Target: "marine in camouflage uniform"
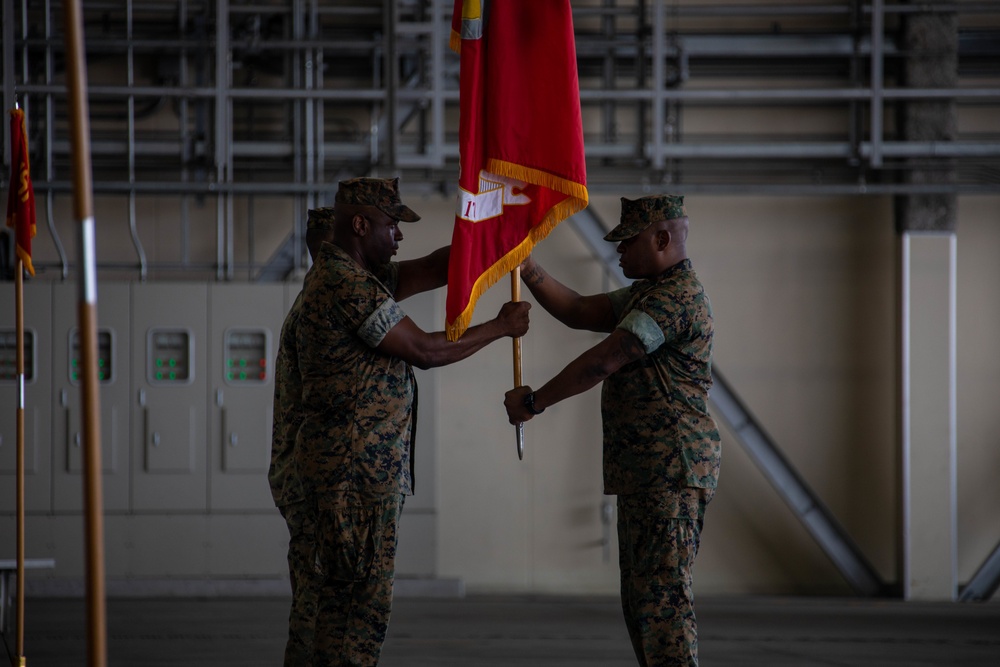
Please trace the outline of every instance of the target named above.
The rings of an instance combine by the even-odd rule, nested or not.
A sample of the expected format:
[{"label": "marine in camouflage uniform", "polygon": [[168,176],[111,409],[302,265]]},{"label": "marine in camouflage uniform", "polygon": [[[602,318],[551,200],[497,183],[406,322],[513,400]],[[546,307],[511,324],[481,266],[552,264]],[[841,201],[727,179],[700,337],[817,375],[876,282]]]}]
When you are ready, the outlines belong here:
[{"label": "marine in camouflage uniform", "polygon": [[[316,516],[306,498],[301,482],[295,470],[294,448],[296,435],[302,421],[302,381],[299,373],[296,345],[296,331],[302,296],[300,292],[287,314],[281,330],[275,368],[272,445],[268,479],[275,504],[285,520],[289,531],[288,563],[292,597],[284,662],[285,667],[298,667],[311,665],[316,612],[321,579],[316,560]],[[310,253],[314,260],[321,242],[333,240],[333,211],[330,207],[309,210],[306,238]]]},{"label": "marine in camouflage uniform", "polygon": [[639,279],[627,288],[592,297],[572,296],[530,259],[523,270],[526,284],[544,307],[570,326],[608,332],[612,334],[534,393],[527,387],[508,392],[505,402],[512,423],[527,420],[557,401],[602,382],[603,449],[605,493],[618,495],[618,526],[622,604],[628,632],[640,666],[697,665],[697,631],[692,592],[692,565],[698,550],[705,512],[717,485],[721,456],[721,441],[716,424],[706,408],[710,385],[713,320],[710,302],[686,255],[687,220],[681,196],[660,195],[631,200],[622,198],[621,223],[604,238],[618,243],[626,276]]},{"label": "marine in camouflage uniform", "polygon": [[469,329],[461,341],[448,343],[443,332],[424,333],[406,316],[396,299],[445,285],[449,250],[445,247],[419,260],[390,262],[402,237],[397,222],[420,220],[414,212],[400,202],[396,179],[359,178],[341,182],[336,198],[334,243],[324,244],[305,280],[297,320],[295,345],[302,382],[303,419],[295,440],[295,460],[308,502],[317,514],[317,557],[322,569],[312,667],[377,665],[390,618],[398,528],[404,497],[413,492],[412,453],[416,423],[417,387],[412,365],[427,368],[459,361],[501,336],[522,335],[527,329],[527,304],[505,304],[498,318]]},{"label": "marine in camouflage uniform", "polygon": [[720,465],[720,434],[705,405],[711,381],[712,312],[704,291],[687,258],[655,280],[643,280],[610,295],[619,326],[640,338],[647,353],[606,378],[602,390],[605,493],[617,495],[622,604],[630,636],[641,665],[697,665],[697,635],[693,601],[691,567],[698,550],[705,509],[714,494]]}]

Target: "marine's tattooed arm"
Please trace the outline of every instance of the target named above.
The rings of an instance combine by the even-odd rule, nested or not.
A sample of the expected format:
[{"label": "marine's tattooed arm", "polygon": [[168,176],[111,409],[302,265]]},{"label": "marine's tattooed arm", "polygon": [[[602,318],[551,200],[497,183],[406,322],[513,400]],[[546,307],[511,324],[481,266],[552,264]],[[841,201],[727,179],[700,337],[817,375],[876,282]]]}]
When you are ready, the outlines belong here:
[{"label": "marine's tattooed arm", "polygon": [[571,328],[602,332],[611,332],[616,324],[610,300],[603,294],[583,296],[551,277],[530,255],[521,265],[521,277],[537,302],[548,312],[565,325]]}]

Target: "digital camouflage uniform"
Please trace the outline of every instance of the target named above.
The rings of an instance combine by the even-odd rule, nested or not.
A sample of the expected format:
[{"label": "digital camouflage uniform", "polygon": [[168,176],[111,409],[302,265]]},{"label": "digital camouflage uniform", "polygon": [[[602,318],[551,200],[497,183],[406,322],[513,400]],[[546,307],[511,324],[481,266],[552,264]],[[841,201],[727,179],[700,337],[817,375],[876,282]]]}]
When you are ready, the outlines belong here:
[{"label": "digital camouflage uniform", "polygon": [[[712,312],[710,302],[689,261],[684,259],[656,278],[637,281],[629,287],[609,293],[618,322],[617,326],[638,336],[647,354],[607,377],[602,388],[605,493],[617,495],[622,605],[628,629],[640,666],[697,665],[697,634],[692,591],[692,565],[698,550],[705,510],[715,491],[721,461],[721,438],[705,402],[711,385]],[[622,224],[605,238],[613,241],[629,238],[649,225],[645,220],[669,219],[682,216],[681,197],[657,197],[623,201]]]},{"label": "digital camouflage uniform", "polygon": [[[296,330],[302,294],[300,293],[287,314],[281,330],[275,368],[275,383],[271,458],[268,479],[275,504],[286,521],[290,538],[287,558],[292,595],[288,635],[284,659],[285,667],[310,666],[321,576],[316,564],[316,516],[306,498],[301,482],[295,470],[294,449],[295,437],[302,420],[302,385],[296,349]],[[331,230],[333,221],[332,208],[309,210],[308,230]]]},{"label": "digital camouflage uniform", "polygon": [[398,265],[393,262],[379,269],[379,275],[368,272],[337,246],[326,244],[306,276],[297,331],[298,364],[302,374],[305,417],[298,432],[295,449],[296,463],[308,497],[318,511],[319,559],[324,571],[316,628],[314,667],[376,665],[388,626],[391,608],[398,521],[405,497],[412,489],[411,448],[415,427],[416,383],[412,368],[401,359],[384,355],[375,349],[389,330],[406,316],[392,297],[398,278]]}]

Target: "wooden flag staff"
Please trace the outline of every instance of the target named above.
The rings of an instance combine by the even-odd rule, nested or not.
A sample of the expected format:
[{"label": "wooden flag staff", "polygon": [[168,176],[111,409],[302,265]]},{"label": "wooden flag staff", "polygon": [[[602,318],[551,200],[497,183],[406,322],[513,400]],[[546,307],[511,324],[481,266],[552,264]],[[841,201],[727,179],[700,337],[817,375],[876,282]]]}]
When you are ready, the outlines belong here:
[{"label": "wooden flag staff", "polygon": [[[516,336],[513,340],[513,364],[514,388],[522,386],[521,338]],[[515,302],[520,301],[520,266],[516,266],[511,273],[511,300]],[[519,460],[523,459],[524,446],[523,423],[517,423],[516,428],[517,452]]]},{"label": "wooden flag staff", "polygon": [[11,145],[11,179],[8,193],[7,224],[14,228],[15,243],[17,247],[15,267],[15,354],[17,390],[15,460],[16,514],[16,615],[15,667],[25,667],[26,659],[24,655],[25,581],[25,408],[26,402],[25,379],[24,310],[24,271],[34,274],[31,258],[31,239],[34,235],[35,215],[33,191],[30,176],[30,166],[25,118],[15,98],[15,106],[10,115]]},{"label": "wooden flag staff", "polygon": [[[24,264],[18,252],[15,271],[16,349],[16,370],[18,386],[16,416],[16,599],[16,646],[15,651],[21,667],[25,665],[24,649],[25,583],[25,459],[24,419],[25,399],[24,341],[23,280]],[[14,196],[14,192],[10,192],[7,196]],[[16,168],[14,164],[12,159],[12,168]]]},{"label": "wooden flag staff", "polygon": [[103,667],[107,664],[102,482],[99,391],[97,376],[96,314],[97,308],[96,253],[93,211],[86,62],[84,49],[81,0],[67,0],[65,6],[66,60],[69,98],[74,205],[74,213],[80,225],[78,240],[78,324],[80,335],[82,406],[84,449],[84,495],[87,613],[87,663],[89,667]]}]

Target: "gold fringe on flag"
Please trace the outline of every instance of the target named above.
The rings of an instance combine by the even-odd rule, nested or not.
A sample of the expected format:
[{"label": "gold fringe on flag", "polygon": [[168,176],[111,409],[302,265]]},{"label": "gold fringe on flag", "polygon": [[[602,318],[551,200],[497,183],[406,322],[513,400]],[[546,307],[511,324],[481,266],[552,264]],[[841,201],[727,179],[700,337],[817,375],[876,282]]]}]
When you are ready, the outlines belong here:
[{"label": "gold fringe on flag", "polygon": [[553,206],[539,223],[532,227],[523,241],[480,275],[473,285],[468,303],[464,311],[452,322],[448,323],[446,333],[449,341],[456,341],[470,325],[476,303],[485,292],[505,275],[511,272],[529,256],[534,246],[545,238],[562,221],[585,208],[589,202],[589,194],[585,185],[539,170],[496,159],[489,159],[487,163],[487,171],[505,177],[513,178],[567,194],[568,198]]}]

